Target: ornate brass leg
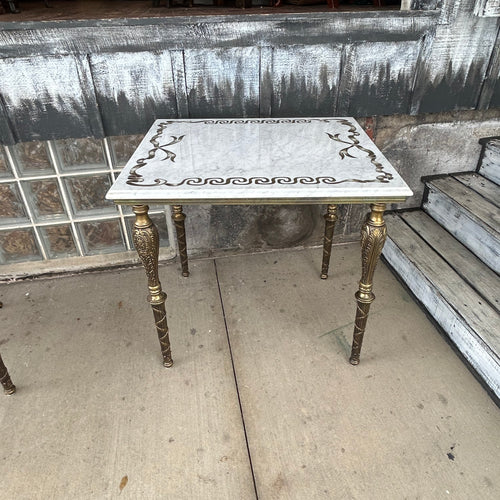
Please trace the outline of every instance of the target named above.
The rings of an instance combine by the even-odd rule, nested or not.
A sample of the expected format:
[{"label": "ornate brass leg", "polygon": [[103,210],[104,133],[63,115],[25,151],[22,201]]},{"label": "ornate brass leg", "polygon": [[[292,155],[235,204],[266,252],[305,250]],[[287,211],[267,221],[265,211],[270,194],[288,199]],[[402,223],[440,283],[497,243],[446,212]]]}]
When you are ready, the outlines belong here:
[{"label": "ornate brass leg", "polygon": [[4,393],[8,395],[10,395],[16,392],[16,388],[14,384],[12,382],[7,369],[0,355],[0,382],[2,385],[4,389]]},{"label": "ornate brass leg", "polygon": [[159,238],[157,229],[148,215],[149,206],[144,205],[133,206],[133,210],[136,216],[133,232],[133,238],[134,244],[145,269],[148,280],[148,286],[150,293],[148,300],[152,307],[163,358],[163,365],[168,368],[173,364],[171,352],[165,307],[165,303],[167,296],[162,290],[158,272]]},{"label": "ornate brass leg", "polygon": [[359,288],[355,295],[357,302],[357,307],[350,364],[359,365],[360,353],[370,307],[375,298],[372,292],[373,277],[376,265],[383,248],[386,238],[386,227],[383,217],[383,213],[385,209],[385,204],[379,203],[371,204],[371,212],[367,217],[366,221],[361,230],[362,262],[362,276],[359,284]]},{"label": "ornate brass leg", "polygon": [[322,264],[321,279],[327,279],[331,253],[332,242],[335,224],[337,220],[337,206],[331,204],[327,206],[327,211],[324,216],[325,222],[325,228],[323,246],[323,255]]},{"label": "ornate brass leg", "polygon": [[181,261],[182,273],[183,276],[188,277],[189,275],[188,265],[187,246],[186,241],[185,226],[184,221],[186,217],[182,210],[182,205],[173,205],[173,211],[172,218],[174,222],[176,230],[178,246]]}]

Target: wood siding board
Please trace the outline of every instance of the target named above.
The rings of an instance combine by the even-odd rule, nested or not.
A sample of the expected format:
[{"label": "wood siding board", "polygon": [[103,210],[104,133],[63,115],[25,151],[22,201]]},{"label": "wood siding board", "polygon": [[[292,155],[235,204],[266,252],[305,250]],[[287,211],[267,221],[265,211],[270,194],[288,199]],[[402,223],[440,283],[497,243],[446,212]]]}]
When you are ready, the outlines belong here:
[{"label": "wood siding board", "polygon": [[233,48],[226,49],[206,50],[205,49],[185,51],[185,58],[186,80],[190,113],[190,117],[255,117],[259,115],[260,52],[257,47],[241,48]]},{"label": "wood siding board", "polygon": [[0,144],[5,145],[13,145],[16,141],[11,128],[10,120],[8,116],[2,94],[0,92]]},{"label": "wood siding board", "polygon": [[448,24],[454,21],[464,7],[463,3],[464,4],[471,0],[443,0],[443,5],[442,5],[440,18],[439,20],[440,24]]},{"label": "wood siding board", "polygon": [[384,115],[409,113],[410,107],[411,92],[414,86],[414,75],[420,49],[420,41],[368,43],[354,45],[348,53],[348,60],[346,64],[346,71],[349,71],[349,96],[342,95],[338,98],[342,101],[348,100],[347,114],[355,116],[367,116],[380,114]]},{"label": "wood siding board", "polygon": [[436,9],[441,8],[442,4],[442,0],[411,0],[411,4],[410,9],[413,10],[432,10]]},{"label": "wood siding board", "polygon": [[488,143],[484,145],[477,171],[480,174],[500,186],[500,138],[495,139],[491,139]]},{"label": "wood siding board", "polygon": [[[416,40],[434,26],[438,15],[435,11],[370,11],[358,12],[283,15],[279,14],[263,15],[160,18],[156,19],[77,21],[34,23],[29,29],[23,28],[24,23],[15,23],[15,28],[9,23],[0,24],[0,58],[72,53],[77,54],[98,54],[104,52],[132,52],[234,47],[271,46],[294,44],[339,44],[349,41]],[[133,25],[133,38],[130,30]]]},{"label": "wood siding board", "polygon": [[469,17],[462,17],[451,26],[437,26],[436,33],[428,55],[419,71],[414,101],[419,103],[418,113],[434,112],[437,108],[441,111],[447,111],[463,109],[475,109],[477,105],[484,78],[497,35],[497,24],[488,19]]},{"label": "wood siding board", "polygon": [[340,78],[341,46],[313,45],[311,46],[298,46],[276,47],[273,51],[272,73],[271,77],[272,91],[272,116],[282,117],[303,116],[330,116],[335,115],[338,90]]},{"label": "wood siding board", "polygon": [[271,117],[272,115],[273,79],[272,76],[274,74],[273,63],[273,47],[261,47],[260,51],[259,74],[259,117]]},{"label": "wood siding board", "polygon": [[500,107],[500,22],[499,24],[496,39],[491,55],[485,78],[479,98],[478,109],[486,109]]},{"label": "wood siding board", "polygon": [[75,60],[77,64],[77,69],[80,79],[80,81],[84,103],[88,118],[91,131],[90,135],[96,138],[103,138],[105,137],[103,124],[99,109],[95,92],[94,84],[90,68],[89,56],[77,56]]},{"label": "wood siding board", "polygon": [[98,129],[96,122],[95,109],[88,112],[89,95],[82,89],[81,72],[82,67],[74,56],[38,56],[40,57],[0,59],[0,87],[3,91],[3,98],[8,116],[13,128],[12,135],[19,141],[43,140],[85,137],[92,136]]},{"label": "wood siding board", "polygon": [[351,92],[353,84],[353,79],[354,79],[352,62],[354,59],[353,54],[354,48],[352,44],[344,44],[341,56],[341,69],[338,94],[337,93],[336,114],[338,116],[347,116],[351,99]]},{"label": "wood siding board", "polygon": [[102,116],[105,132],[107,136],[145,133],[156,118],[174,118],[178,116],[176,93],[172,73],[172,65],[169,51],[162,52],[151,52],[98,54],[90,56],[92,74],[94,79],[97,97]]},{"label": "wood siding board", "polygon": [[489,17],[495,17],[500,16],[500,0],[476,0],[475,7],[474,11],[475,15]]},{"label": "wood siding board", "polygon": [[189,109],[185,75],[184,58],[184,52],[180,50],[174,50],[170,52],[172,68],[173,82],[174,84],[178,118],[189,118]]},{"label": "wood siding board", "polygon": [[410,110],[410,114],[414,115],[418,114],[422,93],[420,90],[420,84],[421,80],[420,76],[421,72],[426,70],[427,60],[430,55],[435,35],[435,29],[422,37],[420,45],[420,50],[415,67],[413,85],[411,93]]}]

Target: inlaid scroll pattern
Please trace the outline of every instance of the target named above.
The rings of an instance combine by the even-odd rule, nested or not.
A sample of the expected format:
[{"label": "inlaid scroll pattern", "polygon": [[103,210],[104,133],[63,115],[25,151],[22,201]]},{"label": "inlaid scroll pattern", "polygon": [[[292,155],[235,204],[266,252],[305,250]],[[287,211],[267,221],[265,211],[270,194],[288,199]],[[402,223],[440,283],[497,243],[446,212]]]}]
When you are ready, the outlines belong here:
[{"label": "inlaid scroll pattern", "polygon": [[355,183],[388,183],[393,177],[391,173],[384,171],[382,164],[378,161],[374,152],[362,146],[357,138],[360,134],[353,123],[345,119],[337,119],[305,118],[303,119],[267,119],[263,120],[251,119],[228,119],[188,121],[176,121],[176,123],[231,124],[251,124],[310,123],[314,121],[329,123],[334,121],[348,127],[348,141],[340,138],[340,134],[332,134],[325,132],[330,139],[348,145],[339,152],[341,159],[350,158],[356,158],[349,151],[354,148],[366,153],[378,174],[374,179],[364,179],[350,178],[338,180],[331,176],[321,176],[317,177],[303,176],[290,177],[286,176],[281,176],[269,178],[260,176],[248,177],[213,177],[209,178],[193,177],[183,179],[178,182],[170,182],[166,179],[158,178],[151,183],[145,184],[143,176],[138,173],[139,169],[145,167],[147,162],[155,158],[158,151],[163,151],[166,156],[162,160],[175,161],[176,154],[168,148],[173,145],[180,142],[186,135],[171,136],[171,141],[166,144],[161,145],[158,141],[165,129],[174,122],[170,121],[160,123],[156,133],[150,141],[154,147],[149,151],[147,157],[138,159],[136,163],[131,169],[128,177],[127,184],[142,187],[153,187],[163,185],[169,187],[176,187],[184,185],[191,186],[204,186],[209,185],[213,186],[232,185],[238,186],[257,185],[293,185],[298,184],[305,185]]}]

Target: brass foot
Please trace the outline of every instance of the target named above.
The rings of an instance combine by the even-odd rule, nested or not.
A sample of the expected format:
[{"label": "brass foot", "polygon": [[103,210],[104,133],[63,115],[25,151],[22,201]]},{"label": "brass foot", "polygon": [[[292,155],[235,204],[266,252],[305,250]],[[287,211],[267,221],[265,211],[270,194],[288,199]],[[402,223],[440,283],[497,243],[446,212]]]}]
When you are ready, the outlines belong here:
[{"label": "brass foot", "polygon": [[366,220],[361,231],[362,275],[359,284],[359,288],[355,295],[357,302],[357,306],[350,363],[354,365],[359,364],[362,344],[370,307],[375,298],[372,291],[374,271],[384,245],[386,238],[386,228],[383,216],[386,204],[376,203],[371,205],[371,211]]},{"label": "brass foot", "polygon": [[0,355],[0,382],[3,387],[5,395],[13,395],[16,391],[16,387],[12,382],[7,369]]},{"label": "brass foot", "polygon": [[332,243],[335,224],[338,218],[337,215],[337,206],[331,204],[327,206],[327,211],[324,216],[325,222],[325,227],[323,245],[323,255],[322,262],[321,279],[327,279],[331,254]]},{"label": "brass foot", "polygon": [[182,210],[182,205],[173,205],[173,211],[172,218],[176,229],[177,239],[182,270],[182,274],[185,278],[189,276],[188,263],[187,249],[185,229],[185,225],[184,221],[186,217]]},{"label": "brass foot", "polygon": [[167,296],[162,290],[158,272],[159,240],[158,232],[156,227],[148,215],[148,211],[149,207],[145,205],[137,205],[132,207],[136,217],[133,232],[133,240],[136,249],[145,269],[148,280],[148,284],[149,292],[148,301],[152,306],[155,322],[160,343],[164,366],[169,367],[173,365],[165,307],[165,303]]}]

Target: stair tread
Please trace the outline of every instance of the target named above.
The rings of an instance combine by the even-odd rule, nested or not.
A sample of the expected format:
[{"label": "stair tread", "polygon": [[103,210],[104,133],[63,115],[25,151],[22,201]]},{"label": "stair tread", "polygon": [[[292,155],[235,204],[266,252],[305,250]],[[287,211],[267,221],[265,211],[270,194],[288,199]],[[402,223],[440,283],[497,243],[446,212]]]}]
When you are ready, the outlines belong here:
[{"label": "stair tread", "polygon": [[475,333],[483,346],[495,358],[497,363],[500,362],[500,315],[493,307],[484,300],[482,296],[469,285],[464,280],[437,252],[407,225],[398,214],[388,214],[386,218],[389,237],[406,256],[409,261],[418,269],[433,286],[437,292],[470,327]]},{"label": "stair tread", "polygon": [[445,194],[469,213],[471,217],[479,220],[487,226],[491,231],[500,235],[500,212],[497,207],[472,189],[466,186],[451,176],[447,176],[428,180],[427,184],[436,188]]},{"label": "stair tread", "polygon": [[480,175],[474,172],[469,173],[455,174],[451,175],[457,180],[468,187],[473,190],[498,208],[500,205],[500,186]]},{"label": "stair tread", "polygon": [[433,219],[422,210],[399,213],[400,217],[436,252],[474,289],[498,312],[500,312],[500,280],[496,273],[492,270]]}]

